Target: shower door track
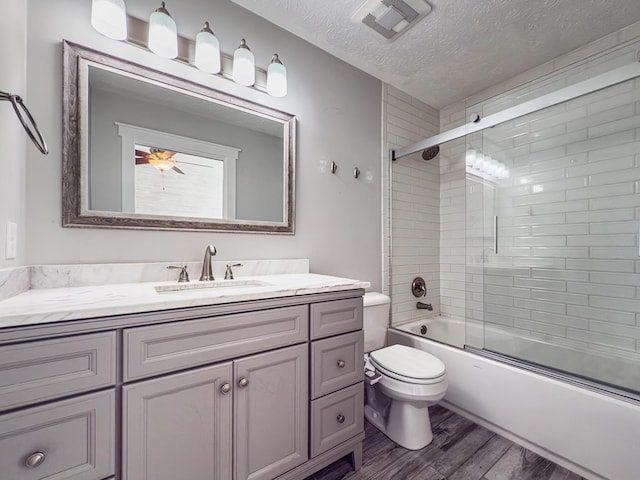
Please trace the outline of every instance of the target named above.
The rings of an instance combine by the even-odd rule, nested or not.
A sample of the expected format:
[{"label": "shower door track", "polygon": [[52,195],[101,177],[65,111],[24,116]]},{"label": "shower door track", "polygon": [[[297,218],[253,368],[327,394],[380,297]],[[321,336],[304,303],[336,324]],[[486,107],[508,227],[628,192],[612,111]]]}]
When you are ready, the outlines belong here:
[{"label": "shower door track", "polygon": [[594,381],[559,370],[543,366],[489,350],[474,347],[465,345],[463,350],[498,362],[519,368],[556,380],[601,394],[626,402],[640,405],[640,395],[607,384]]},{"label": "shower door track", "polygon": [[635,78],[640,76],[640,61],[638,61],[596,76],[590,79],[582,81],[556,91],[490,115],[484,118],[477,117],[474,121],[428,138],[400,149],[391,151],[391,159],[395,161],[400,158],[423,150],[494,126],[536,111],[556,105]]}]

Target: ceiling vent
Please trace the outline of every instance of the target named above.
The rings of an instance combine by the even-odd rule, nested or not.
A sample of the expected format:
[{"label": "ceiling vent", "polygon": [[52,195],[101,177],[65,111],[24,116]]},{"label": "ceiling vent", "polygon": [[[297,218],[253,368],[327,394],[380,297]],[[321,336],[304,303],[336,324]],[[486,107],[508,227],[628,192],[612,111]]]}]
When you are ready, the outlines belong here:
[{"label": "ceiling vent", "polygon": [[431,12],[432,8],[425,0],[367,0],[350,18],[355,22],[362,23],[369,27],[390,42],[394,41],[425,16]]}]

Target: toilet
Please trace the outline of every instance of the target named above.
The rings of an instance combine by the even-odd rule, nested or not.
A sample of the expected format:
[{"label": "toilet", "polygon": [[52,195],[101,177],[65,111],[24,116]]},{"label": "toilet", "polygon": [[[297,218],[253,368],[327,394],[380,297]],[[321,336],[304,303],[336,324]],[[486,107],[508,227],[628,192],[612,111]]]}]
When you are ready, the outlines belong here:
[{"label": "toilet", "polygon": [[379,293],[366,293],[364,297],[365,378],[365,418],[400,446],[412,450],[418,450],[429,444],[433,438],[428,408],[443,398],[448,386],[444,363],[434,356],[418,349],[402,345],[392,345],[384,348],[389,317],[390,297]]}]

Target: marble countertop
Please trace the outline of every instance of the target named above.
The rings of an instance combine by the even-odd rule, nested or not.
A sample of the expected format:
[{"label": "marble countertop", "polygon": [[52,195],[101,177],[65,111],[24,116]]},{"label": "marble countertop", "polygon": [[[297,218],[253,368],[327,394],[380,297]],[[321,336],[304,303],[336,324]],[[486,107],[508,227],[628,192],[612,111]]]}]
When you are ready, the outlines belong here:
[{"label": "marble countertop", "polygon": [[[135,283],[124,283],[95,286],[76,286],[32,289],[0,301],[0,328],[4,328],[52,322],[56,322],[180,308],[222,304],[226,303],[368,288],[369,282],[308,273],[287,273],[271,275],[241,276],[235,281],[237,286],[230,287],[194,288],[190,290],[159,292],[154,288],[158,286],[162,288],[185,285],[167,281]],[[202,282],[190,282],[194,286]],[[248,284],[262,282],[262,285]]]}]

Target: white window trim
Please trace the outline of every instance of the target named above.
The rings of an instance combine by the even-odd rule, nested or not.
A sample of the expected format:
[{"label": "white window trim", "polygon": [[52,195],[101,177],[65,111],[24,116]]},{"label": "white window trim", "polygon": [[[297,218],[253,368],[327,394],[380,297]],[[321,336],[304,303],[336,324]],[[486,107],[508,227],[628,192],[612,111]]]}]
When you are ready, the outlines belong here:
[{"label": "white window trim", "polygon": [[135,154],[135,144],[144,145],[217,160],[224,162],[224,175],[223,196],[224,200],[223,211],[224,219],[236,219],[236,163],[241,149],[158,131],[114,121],[121,139],[122,187],[122,206],[124,212],[133,212],[135,205]]}]

